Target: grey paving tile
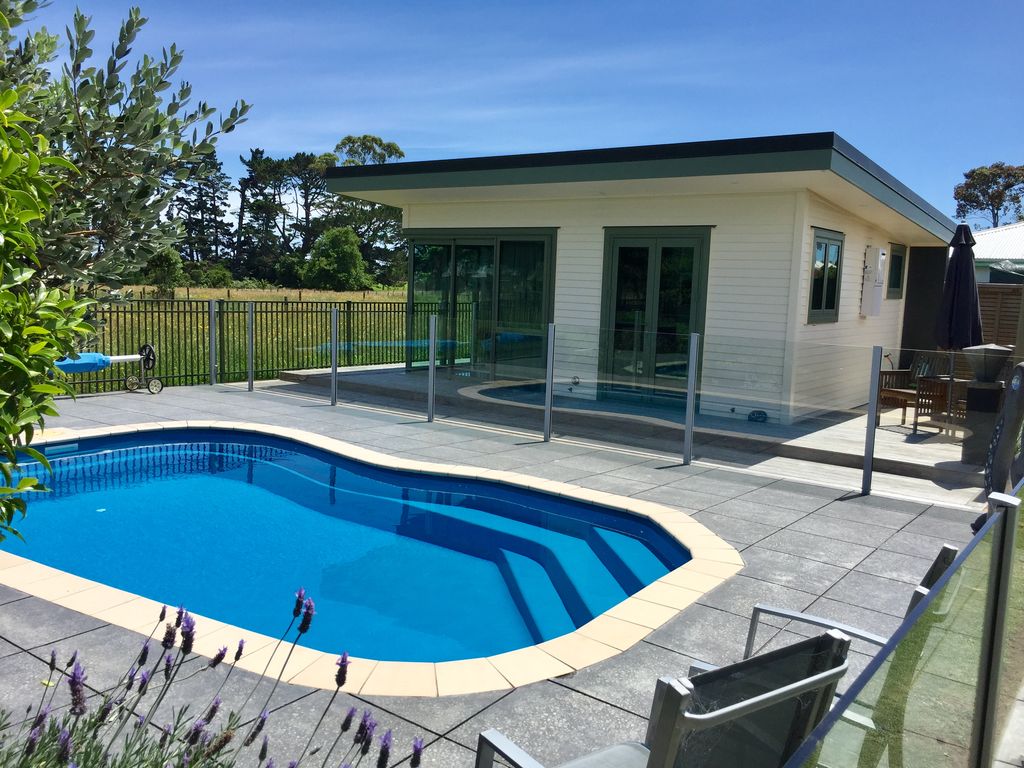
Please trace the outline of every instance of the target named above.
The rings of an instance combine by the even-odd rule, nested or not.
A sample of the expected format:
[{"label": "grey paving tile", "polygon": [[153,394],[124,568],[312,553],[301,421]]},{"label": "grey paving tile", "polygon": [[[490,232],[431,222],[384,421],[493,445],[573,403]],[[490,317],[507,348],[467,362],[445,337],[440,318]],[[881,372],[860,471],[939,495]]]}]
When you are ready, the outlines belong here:
[{"label": "grey paving tile", "polygon": [[854,522],[862,523],[897,530],[903,527],[916,518],[917,513],[907,513],[873,507],[841,500],[832,502],[812,514],[816,516],[824,516]]},{"label": "grey paving tile", "polygon": [[12,719],[19,722],[30,707],[34,711],[44,693],[49,690],[45,685],[49,672],[47,664],[26,653],[18,653],[0,659],[0,708],[11,713]]},{"label": "grey paving tile", "polygon": [[938,505],[931,505],[924,510],[922,514],[926,517],[940,519],[960,524],[965,523],[969,526],[981,512],[945,507]]},{"label": "grey paving tile", "polygon": [[709,510],[704,510],[692,516],[705,525],[715,533],[730,541],[748,545],[755,543],[779,530],[778,526],[764,524],[747,520],[714,513]]},{"label": "grey paving tile", "polygon": [[797,531],[835,539],[840,541],[876,547],[880,545],[894,533],[893,529],[884,527],[835,518],[810,515],[792,524],[788,530]]},{"label": "grey paving tile", "polygon": [[851,571],[824,595],[828,598],[892,615],[901,618],[905,615],[912,594],[914,590],[914,585],[857,571]]},{"label": "grey paving tile", "polygon": [[[720,474],[712,476],[712,472],[702,473],[674,481],[670,485],[687,491],[705,493],[726,498],[730,498],[744,494],[761,487],[761,484],[744,482],[725,478]],[[724,470],[717,470],[718,473],[727,473],[743,479],[744,475]]]},{"label": "grey paving tile", "polygon": [[[426,745],[422,755],[421,768],[472,768],[475,764],[475,750],[470,750],[449,739],[438,739]],[[409,765],[409,759],[404,757],[391,765]]]},{"label": "grey paving tile", "polygon": [[626,496],[630,496],[651,489],[648,484],[606,474],[599,474],[578,478],[572,484],[587,488]]},{"label": "grey paving tile", "polygon": [[28,597],[26,593],[20,591],[2,584],[0,584],[0,605],[4,605],[8,603]]},{"label": "grey paving tile", "polygon": [[918,584],[931,566],[932,560],[902,553],[885,550],[876,550],[857,566],[856,570],[866,573],[908,583],[914,585]]},{"label": "grey paving tile", "polygon": [[837,540],[833,538],[802,532],[788,528],[774,534],[759,542],[759,546],[831,564],[848,569],[852,568],[872,552],[873,548]]},{"label": "grey paving tile", "polygon": [[922,515],[902,529],[909,533],[917,533],[942,538],[953,543],[966,543],[971,537],[970,523],[974,518],[967,518],[962,521],[952,521],[932,516]]},{"label": "grey paving tile", "polygon": [[704,493],[687,491],[680,488],[667,485],[636,494],[635,497],[646,500],[692,510],[701,510],[715,505],[725,501],[724,497]]},{"label": "grey paving tile", "polygon": [[[266,730],[270,741],[269,753],[277,765],[285,765],[292,760],[297,760],[310,739],[313,727],[323,712],[331,697],[331,692],[315,691],[275,710],[267,720]],[[395,716],[370,710],[378,724],[372,746],[363,761],[363,765],[376,765],[379,752],[379,739],[387,729],[392,730],[394,740],[389,765],[397,764],[410,756],[413,737],[425,737],[425,741],[431,741],[431,735],[418,726]],[[341,693],[335,700],[320,731],[314,736],[311,749],[319,747],[316,764],[322,762],[340,731],[340,725],[349,707],[354,705],[360,713],[364,707],[361,702]],[[358,752],[352,751],[352,740],[359,715],[355,724],[341,739],[338,747],[332,755],[329,765],[338,765],[345,759],[355,762]]]},{"label": "grey paving tile", "polygon": [[[747,619],[733,613],[701,604],[697,604],[687,609],[680,615],[649,635],[647,641],[703,662],[718,665],[730,663],[741,658],[749,623]],[[763,632],[765,638],[772,636],[777,630],[768,626]]]},{"label": "grey paving tile", "polygon": [[725,469],[712,469],[702,475],[710,480],[719,480],[729,484],[740,486],[746,486],[750,489],[762,487],[776,482],[775,478],[767,477],[746,472],[736,471]]},{"label": "grey paving tile", "polygon": [[[898,627],[901,622],[901,618],[822,596],[805,609],[806,613],[839,622],[888,638]],[[787,631],[806,636],[817,634],[820,630],[814,626],[793,622],[785,626]],[[870,646],[858,650],[875,653],[877,648]]]},{"label": "grey paving tile", "polygon": [[667,484],[686,477],[700,474],[711,471],[709,467],[697,465],[683,465],[661,460],[657,460],[610,471],[609,475],[615,476],[647,483],[654,487]]},{"label": "grey paving tile", "polygon": [[508,691],[500,691],[444,697],[441,707],[437,699],[418,697],[376,697],[358,696],[361,700],[365,701],[373,708],[421,725],[436,734],[445,734],[460,723],[489,707],[504,696],[508,695]]},{"label": "grey paving tile", "polygon": [[[89,685],[99,691],[114,685],[132,665],[140,650],[145,639],[143,635],[111,625],[105,625],[58,641],[40,644],[32,647],[33,654],[47,660],[51,651],[56,651],[59,665],[63,665],[77,651],[78,658],[88,674]],[[154,659],[160,645],[153,641],[151,655]]]},{"label": "grey paving tile", "polygon": [[896,533],[880,546],[880,550],[900,553],[924,558],[932,562],[940,551],[943,545],[948,543],[957,546],[961,546],[960,542],[942,537],[910,532],[904,530]]},{"label": "grey paving tile", "polygon": [[779,488],[774,484],[753,490],[739,497],[745,500],[784,508],[791,511],[810,512],[820,508],[829,503],[831,499],[818,495],[806,494],[799,491]]},{"label": "grey paving tile", "polygon": [[529,475],[536,477],[564,482],[572,482],[580,478],[590,476],[594,474],[592,471],[576,466],[568,466],[556,461],[550,463],[529,466]]},{"label": "grey paving tile", "polygon": [[708,511],[781,528],[785,527],[795,522],[808,514],[807,512],[791,510],[779,507],[752,501],[746,498],[734,498],[709,508]]},{"label": "grey paving tile", "polygon": [[542,682],[518,689],[450,733],[447,737],[473,750],[480,731],[495,727],[544,765],[558,765],[607,745],[630,740],[642,741],[646,730],[645,719],[551,682]]},{"label": "grey paving tile", "polygon": [[930,505],[926,503],[904,499],[897,499],[886,496],[873,494],[865,495],[858,492],[843,495],[837,499],[844,505],[860,508],[866,510],[871,509],[890,513],[913,516],[923,513]]},{"label": "grey paving tile", "polygon": [[742,575],[819,595],[825,592],[847,573],[847,569],[810,559],[753,545],[742,552],[745,565]]},{"label": "grey paving tile", "polygon": [[[742,575],[737,575],[700,599],[700,604],[726,611],[747,618],[751,616],[754,605],[760,603],[792,610],[802,610],[815,599],[816,595],[800,590]],[[768,617],[764,621],[781,626],[785,621]]]},{"label": "grey paving tile", "polygon": [[663,675],[686,676],[693,659],[677,652],[645,642],[640,642],[620,655],[558,679],[556,683],[582,692],[602,701],[615,705],[639,716],[647,717],[650,711],[656,680]]},{"label": "grey paving tile", "polygon": [[0,612],[0,637],[25,649],[59,641],[64,638],[103,626],[104,622],[34,597],[30,597],[6,604]]}]

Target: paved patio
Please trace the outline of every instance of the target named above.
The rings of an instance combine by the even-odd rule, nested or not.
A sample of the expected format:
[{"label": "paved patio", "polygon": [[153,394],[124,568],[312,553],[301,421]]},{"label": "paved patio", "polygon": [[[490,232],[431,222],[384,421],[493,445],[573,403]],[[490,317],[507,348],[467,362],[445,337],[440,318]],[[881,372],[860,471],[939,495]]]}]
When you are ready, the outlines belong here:
[{"label": "paved patio", "polygon": [[[115,394],[62,402],[51,427],[83,428],[187,418],[254,421],[308,430],[399,456],[504,469],[655,501],[686,511],[742,551],[745,570],[623,654],[565,676],[500,693],[430,699],[338,696],[330,733],[349,705],[373,708],[382,728],[395,729],[394,765],[407,763],[412,736],[426,736],[425,766],[470,767],[478,732],[498,727],[546,764],[555,764],[616,740],[642,738],[654,682],[662,674],[685,674],[692,660],[723,664],[740,657],[752,606],[759,601],[811,611],[884,634],[896,629],[914,587],[943,543],[965,544],[977,508],[967,490],[948,489],[926,480],[879,476],[876,486],[893,495],[859,497],[859,473],[778,457],[753,463],[757,472],[735,466],[742,458],[684,466],[672,455],[578,440],[539,441],[535,434],[481,427],[447,420],[426,424],[421,416],[350,404],[334,407],[291,387],[269,386],[250,393],[236,386],[169,388],[159,396]],[[64,657],[77,648],[89,667],[89,684],[95,691],[114,682],[142,637],[0,585],[0,705],[18,713],[39,697],[51,647]],[[275,761],[282,766],[299,754],[330,693],[284,685],[275,692],[269,729]],[[758,640],[761,646],[787,643],[807,630],[764,626]],[[175,697],[202,690],[211,697],[220,673],[198,674]],[[854,643],[851,680],[869,658]],[[242,692],[253,676],[235,674],[231,688]],[[252,718],[263,701],[257,694],[244,714]],[[837,483],[833,485],[777,479],[779,475]],[[21,528],[31,536],[31,511]],[[245,696],[227,693],[226,706]],[[16,541],[4,545],[17,554]]]}]

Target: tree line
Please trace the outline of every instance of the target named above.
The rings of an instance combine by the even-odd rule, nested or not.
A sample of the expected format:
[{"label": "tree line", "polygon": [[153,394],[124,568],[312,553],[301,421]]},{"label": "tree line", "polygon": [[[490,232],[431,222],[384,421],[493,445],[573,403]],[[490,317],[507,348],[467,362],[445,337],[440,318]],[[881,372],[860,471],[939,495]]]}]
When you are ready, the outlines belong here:
[{"label": "tree line", "polygon": [[[397,208],[344,198],[327,192],[325,170],[338,165],[380,164],[405,157],[399,146],[372,135],[348,136],[339,141],[333,152],[318,154],[299,152],[284,158],[269,157],[263,149],[255,148],[240,158],[246,174],[234,185],[214,152],[199,160],[189,174],[172,182],[174,194],[165,216],[180,222],[182,237],[174,249],[161,252],[148,263],[140,276],[166,290],[185,283],[222,288],[241,280],[249,284],[339,290],[358,290],[405,281],[405,251],[401,233],[401,212]],[[231,211],[228,198],[233,190],[238,196],[237,210]]]}]

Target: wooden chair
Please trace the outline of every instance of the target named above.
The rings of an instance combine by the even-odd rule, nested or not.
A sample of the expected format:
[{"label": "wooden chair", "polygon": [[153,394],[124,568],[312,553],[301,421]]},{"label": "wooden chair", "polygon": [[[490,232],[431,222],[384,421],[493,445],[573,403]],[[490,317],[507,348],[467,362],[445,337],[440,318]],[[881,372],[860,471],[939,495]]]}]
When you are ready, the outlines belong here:
[{"label": "wooden chair", "polygon": [[951,383],[947,377],[920,377],[918,381],[914,408],[913,433],[917,434],[918,428],[924,419],[942,430],[962,428],[966,421],[966,383],[962,380],[955,380]]},{"label": "wooden chair", "polygon": [[879,402],[882,407],[901,408],[901,425],[906,424],[906,412],[908,405],[916,403],[918,383],[922,377],[933,377],[948,372],[949,361],[947,353],[932,351],[916,352],[909,368],[901,369],[881,370],[879,381]]},{"label": "wooden chair", "polygon": [[[789,758],[828,711],[837,683],[847,669],[846,657],[851,640],[839,631],[831,630],[823,634],[771,652],[682,679],[663,677],[657,683],[645,741],[613,745],[563,764],[560,768],[672,768],[677,765],[693,768],[740,766],[747,768],[780,768]],[[480,734],[475,768],[492,768],[498,755],[515,768],[544,768],[541,764],[499,732],[491,729]]]}]

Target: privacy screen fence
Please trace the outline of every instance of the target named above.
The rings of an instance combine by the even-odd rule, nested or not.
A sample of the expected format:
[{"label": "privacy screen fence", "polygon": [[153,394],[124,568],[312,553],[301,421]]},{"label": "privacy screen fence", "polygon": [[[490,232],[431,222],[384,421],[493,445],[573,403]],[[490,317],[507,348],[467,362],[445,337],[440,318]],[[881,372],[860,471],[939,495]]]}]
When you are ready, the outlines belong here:
[{"label": "privacy screen fence", "polygon": [[[417,303],[410,317],[407,302],[309,302],[197,300],[136,300],[98,308],[91,318],[98,331],[88,349],[110,355],[134,354],[143,343],[152,344],[158,356],[154,374],[167,385],[209,384],[213,362],[217,382],[239,382],[247,379],[246,340],[249,303],[253,306],[254,371],[256,380],[276,378],[281,371],[330,367],[331,309],[339,309],[339,365],[347,367],[413,363],[425,360],[428,316],[442,312],[456,326],[448,331],[455,339],[470,341],[481,310],[470,301],[451,308],[428,302]],[[70,377],[77,393],[107,392],[121,389],[126,376],[136,372],[130,366],[116,365],[102,371]]]}]

